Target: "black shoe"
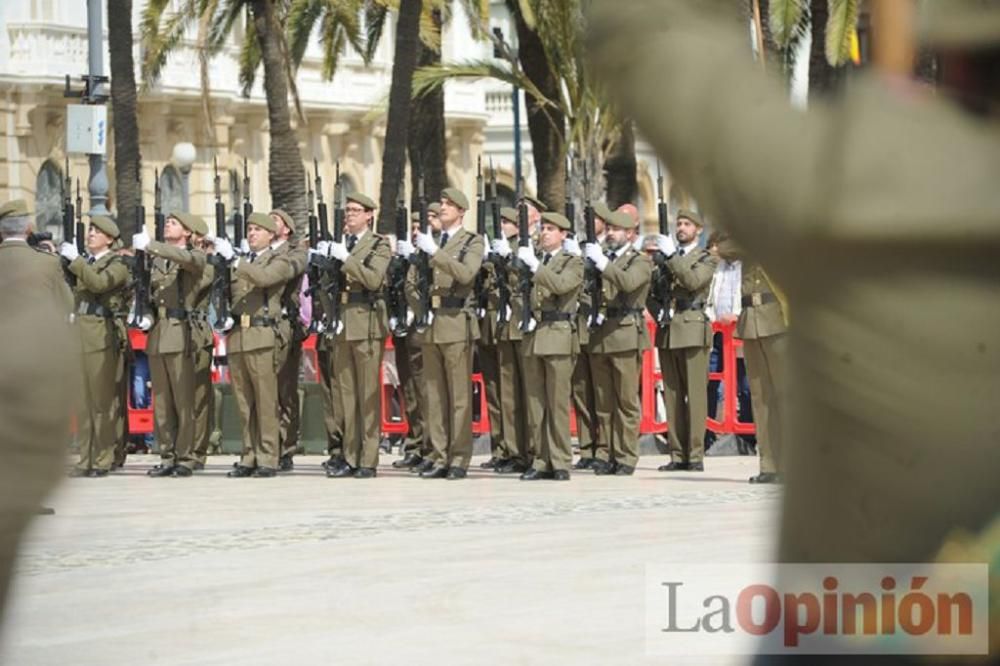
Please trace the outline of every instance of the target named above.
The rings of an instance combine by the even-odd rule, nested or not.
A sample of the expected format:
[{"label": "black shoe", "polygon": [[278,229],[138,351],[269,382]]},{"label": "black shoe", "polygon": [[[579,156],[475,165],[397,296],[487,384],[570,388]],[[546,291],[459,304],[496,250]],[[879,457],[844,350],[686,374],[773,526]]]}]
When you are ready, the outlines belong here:
[{"label": "black shoe", "polygon": [[614,475],[616,467],[614,463],[595,459],[591,467],[595,474],[596,475]]},{"label": "black shoe", "polygon": [[685,471],[689,470],[690,464],[685,462],[672,462],[658,467],[658,471],[664,472],[679,471]]},{"label": "black shoe", "polygon": [[237,464],[234,469],[227,473],[227,477],[234,478],[242,478],[249,477],[253,476],[254,470],[253,468],[240,465]]},{"label": "black shoe", "polygon": [[525,481],[533,481],[537,480],[550,479],[554,478],[552,472],[542,471],[532,468],[519,475],[520,480]]},{"label": "black shoe", "polygon": [[173,476],[174,466],[169,466],[159,465],[154,467],[147,472],[147,475],[151,477],[168,477]]},{"label": "black shoe", "polygon": [[189,477],[193,475],[193,469],[189,468],[182,465],[179,465],[173,468],[173,477]]},{"label": "black shoe", "polygon": [[269,478],[277,476],[277,471],[275,468],[263,467],[258,467],[254,472],[253,476],[257,478]]},{"label": "black shoe", "polygon": [[203,462],[195,462],[193,466],[193,470],[196,471],[203,471],[205,468],[205,463]]},{"label": "black shoe", "polygon": [[113,462],[110,468],[110,471],[113,472],[120,470],[124,467],[122,463],[115,462],[114,464]]},{"label": "black shoe", "polygon": [[438,478],[446,478],[449,474],[449,469],[443,466],[432,464],[430,468],[420,473],[420,477],[425,479]]},{"label": "black shoe", "polygon": [[377,472],[376,468],[369,468],[361,467],[354,470],[353,477],[357,479],[369,479],[377,477]]},{"label": "black shoe", "polygon": [[697,472],[704,472],[704,464],[700,462],[695,463],[689,463],[686,471]]},{"label": "black shoe", "polygon": [[285,472],[294,470],[294,463],[291,455],[284,455],[279,458],[278,467],[278,471]]},{"label": "black shoe", "polygon": [[423,459],[422,462],[410,468],[409,472],[421,474],[434,468],[435,466],[434,461],[427,459]]},{"label": "black shoe", "polygon": [[521,474],[529,470],[529,467],[523,463],[515,460],[509,460],[494,468],[494,472],[498,474]]},{"label": "black shoe", "polygon": [[495,469],[505,463],[506,461],[500,458],[494,456],[479,465],[480,469]]},{"label": "black shoe", "polygon": [[89,476],[91,470],[87,469],[72,468],[67,474],[68,477],[73,478],[80,478]]},{"label": "black shoe", "polygon": [[423,459],[420,455],[409,451],[403,458],[392,463],[392,467],[398,469],[411,469],[421,463]]},{"label": "black shoe", "polygon": [[581,470],[588,470],[592,468],[596,459],[587,457],[581,457],[573,467],[574,469]]},{"label": "black shoe", "polygon": [[628,476],[633,474],[635,470],[634,466],[632,466],[621,464],[617,464],[614,474],[620,476]]},{"label": "black shoe", "polygon": [[345,463],[340,466],[327,468],[327,478],[345,478],[354,476],[354,469]]},{"label": "black shoe", "polygon": [[558,481],[569,481],[571,477],[569,470],[555,470],[552,474],[552,479]]},{"label": "black shoe", "polygon": [[467,470],[463,468],[455,467],[450,467],[447,472],[446,478],[450,480],[454,480],[465,479],[467,476]]},{"label": "black shoe", "polygon": [[88,476],[94,478],[100,478],[105,477],[109,475],[109,470],[94,469],[89,472]]},{"label": "black shoe", "polygon": [[775,484],[781,482],[779,475],[776,473],[766,473],[762,472],[757,475],[749,478],[749,483],[754,484]]},{"label": "black shoe", "polygon": [[327,460],[320,464],[325,469],[335,469],[347,463],[342,456],[336,455],[331,457]]}]

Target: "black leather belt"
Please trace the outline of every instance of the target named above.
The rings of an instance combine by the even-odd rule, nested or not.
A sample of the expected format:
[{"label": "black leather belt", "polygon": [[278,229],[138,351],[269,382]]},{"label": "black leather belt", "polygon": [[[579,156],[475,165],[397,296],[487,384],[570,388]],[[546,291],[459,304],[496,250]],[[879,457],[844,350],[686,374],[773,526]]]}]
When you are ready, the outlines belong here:
[{"label": "black leather belt", "polygon": [[178,320],[187,320],[189,316],[189,312],[185,309],[162,307],[162,306],[157,309],[158,316],[161,318],[166,318]]},{"label": "black leather belt", "polygon": [[574,315],[570,313],[558,311],[541,311],[541,322],[544,323],[564,321],[571,321]]},{"label": "black leather belt", "polygon": [[114,313],[101,305],[96,303],[82,301],[79,303],[76,314],[96,316],[106,318],[114,318]]},{"label": "black leather belt", "polygon": [[742,307],[748,307],[759,306],[764,304],[778,302],[777,297],[772,293],[768,293],[754,293],[743,296],[741,300]]},{"label": "black leather belt", "polygon": [[453,309],[458,310],[465,308],[467,299],[465,297],[447,296],[432,296],[431,301],[432,309],[436,311],[441,310]]},{"label": "black leather belt", "polygon": [[243,314],[245,315],[239,315],[237,321],[241,328],[258,327],[270,327],[274,326],[279,322],[276,318],[264,316],[251,316]]},{"label": "black leather belt", "polygon": [[192,321],[206,322],[208,319],[208,313],[204,311],[198,310],[188,312],[188,318]]},{"label": "black leather belt", "polygon": [[692,301],[684,299],[676,299],[672,301],[673,307],[675,312],[691,310],[703,310],[705,306],[705,301]]},{"label": "black leather belt", "polygon": [[379,300],[378,294],[370,292],[344,292],[341,296],[341,302],[344,304],[365,304],[370,306]]},{"label": "black leather belt", "polygon": [[605,314],[607,318],[618,319],[624,318],[630,315],[642,315],[643,310],[638,308],[616,307],[608,307]]}]

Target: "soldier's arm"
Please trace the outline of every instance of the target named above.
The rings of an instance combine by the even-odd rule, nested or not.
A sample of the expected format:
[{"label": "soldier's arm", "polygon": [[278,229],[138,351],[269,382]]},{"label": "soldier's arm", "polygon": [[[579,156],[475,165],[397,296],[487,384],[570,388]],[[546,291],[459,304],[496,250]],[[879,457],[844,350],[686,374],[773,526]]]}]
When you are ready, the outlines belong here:
[{"label": "soldier's arm", "polygon": [[155,241],[150,241],[147,251],[151,254],[174,262],[180,265],[183,270],[200,276],[206,264],[207,260],[205,253],[197,249],[189,250],[153,240]]},{"label": "soldier's arm", "polygon": [[626,293],[634,291],[650,280],[652,272],[652,262],[642,255],[632,261],[627,270],[613,262],[609,263],[601,277],[616,287],[620,291]]},{"label": "soldier's arm", "polygon": [[78,279],[89,292],[96,294],[101,294],[120,287],[127,282],[129,275],[128,269],[124,262],[119,260],[113,260],[105,270],[97,271],[82,258],[78,257],[70,263],[68,268]]},{"label": "soldier's arm", "polygon": [[449,255],[442,250],[437,251],[431,258],[431,265],[442,270],[447,273],[459,284],[466,285],[473,283],[481,267],[484,250],[484,243],[481,236],[476,236],[468,245],[463,261]]},{"label": "soldier's arm", "polygon": [[388,243],[383,240],[379,240],[375,249],[367,259],[367,266],[365,256],[349,255],[343,264],[343,272],[359,282],[369,291],[379,290],[383,285],[391,255]]},{"label": "soldier's arm", "polygon": [[550,264],[541,266],[534,277],[536,285],[554,294],[561,295],[568,293],[576,289],[582,284],[584,267],[582,259],[574,256],[565,266],[561,272],[554,271]]},{"label": "soldier's arm", "polygon": [[698,291],[709,285],[719,261],[710,255],[703,255],[693,262],[687,261],[675,254],[666,261],[670,270],[681,286],[690,291]]},{"label": "soldier's arm", "polygon": [[296,267],[294,262],[289,260],[286,256],[281,256],[267,263],[254,263],[246,261],[240,261],[233,272],[235,276],[243,277],[256,287],[268,288],[274,286],[283,284],[292,279],[296,276]]}]

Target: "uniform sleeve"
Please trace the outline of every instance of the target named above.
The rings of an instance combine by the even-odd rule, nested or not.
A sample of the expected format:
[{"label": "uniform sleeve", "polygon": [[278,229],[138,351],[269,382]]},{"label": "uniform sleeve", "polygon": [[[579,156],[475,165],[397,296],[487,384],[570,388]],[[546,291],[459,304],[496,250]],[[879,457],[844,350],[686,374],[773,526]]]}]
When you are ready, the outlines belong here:
[{"label": "uniform sleeve", "polygon": [[128,269],[124,262],[117,260],[112,261],[104,271],[97,271],[82,258],[78,257],[69,265],[69,269],[89,292],[96,294],[101,294],[119,288],[127,282],[129,275]]},{"label": "uniform sleeve", "polygon": [[481,267],[484,250],[484,242],[481,236],[476,235],[474,239],[470,241],[463,260],[459,262],[458,258],[452,257],[442,250],[437,251],[431,258],[431,265],[442,270],[447,273],[458,283],[464,286],[473,283]]},{"label": "uniform sleeve", "polygon": [[200,276],[207,262],[207,255],[200,250],[181,248],[154,240],[150,242],[146,252],[177,263],[184,271]]},{"label": "uniform sleeve", "polygon": [[254,263],[247,261],[240,261],[233,275],[244,278],[255,287],[267,288],[283,284],[296,277],[296,265],[286,256],[280,256],[267,263]]},{"label": "uniform sleeve", "polygon": [[583,263],[580,258],[574,257],[566,263],[562,271],[558,273],[552,268],[552,264],[542,265],[534,277],[536,285],[556,295],[563,295],[576,289],[582,284],[583,276]]},{"label": "uniform sleeve", "polygon": [[719,260],[710,255],[704,254],[694,261],[684,261],[684,257],[675,254],[667,260],[667,264],[675,278],[683,288],[693,292],[697,292],[710,284]]},{"label": "uniform sleeve", "polygon": [[[634,291],[650,281],[652,270],[652,263],[641,256],[629,263],[624,263],[620,265],[616,262],[610,262],[601,277],[617,288],[619,292],[629,293]],[[628,270],[624,269],[624,265],[628,265]]]},{"label": "uniform sleeve", "polygon": [[348,276],[361,283],[367,291],[375,291],[382,288],[391,256],[388,244],[381,239],[376,242],[376,248],[365,256],[352,254],[344,261],[343,272]]}]

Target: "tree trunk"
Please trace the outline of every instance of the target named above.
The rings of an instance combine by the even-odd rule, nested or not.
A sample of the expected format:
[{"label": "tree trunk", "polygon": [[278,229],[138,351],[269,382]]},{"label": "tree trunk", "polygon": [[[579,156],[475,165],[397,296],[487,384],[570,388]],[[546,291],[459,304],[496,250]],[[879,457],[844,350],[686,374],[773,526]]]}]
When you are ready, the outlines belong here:
[{"label": "tree trunk", "polygon": [[[416,68],[418,52],[419,24],[423,0],[401,0],[397,19],[392,76],[389,100],[379,199],[380,207],[377,226],[379,233],[394,234],[394,213],[399,190],[403,182],[402,176],[406,157],[407,139],[409,131],[413,76]],[[425,187],[425,192],[430,202],[439,194]]]},{"label": "tree trunk", "polygon": [[[434,200],[443,189],[448,187],[446,166],[447,154],[445,135],[444,102],[444,88],[440,87],[412,102],[412,114],[409,125],[408,141],[411,170],[411,209],[417,206],[417,175],[422,169],[425,179],[425,190],[430,200]],[[417,67],[441,64],[441,54],[421,43],[418,47]],[[439,10],[434,10],[433,16],[437,30],[441,30],[441,16]]]},{"label": "tree trunk", "polygon": [[[273,0],[253,0],[251,5],[254,23],[264,71],[264,86],[268,110],[270,142],[268,172],[271,199],[270,208],[282,208],[291,215],[300,236],[305,232],[307,217],[305,194],[305,174],[296,136],[291,126],[286,69],[279,40],[281,36],[277,30],[277,22],[273,14]],[[256,210],[268,208],[254,201]]]},{"label": "tree trunk", "polygon": [[122,0],[113,3],[108,0],[108,19],[111,83],[111,105],[114,136],[115,186],[115,203],[117,211],[117,221],[123,242],[129,242],[136,229],[135,211],[141,197],[141,192],[138,177],[140,156],[137,117],[137,94],[134,70],[132,24],[132,0]]},{"label": "tree trunk", "polygon": [[606,185],[606,201],[613,210],[624,203],[636,203],[638,189],[637,176],[637,164],[633,124],[631,120],[625,120],[622,124],[622,129],[617,139],[610,148],[604,166]]},{"label": "tree trunk", "polygon": [[811,41],[809,60],[809,101],[820,99],[829,99],[836,96],[843,88],[845,78],[846,68],[834,68],[828,62],[825,55],[826,29],[829,15],[828,10],[828,0],[812,0],[810,21]]},{"label": "tree trunk", "polygon": [[[565,118],[563,114],[550,108],[547,116],[541,105],[532,95],[525,93],[528,126],[532,144],[536,175],[536,189],[538,196],[550,209],[561,211],[564,205],[566,168],[565,159]],[[540,37],[524,23],[517,2],[509,3],[515,21],[518,38],[518,59],[525,74],[543,94],[553,100],[560,97],[559,83],[549,64]]]}]

